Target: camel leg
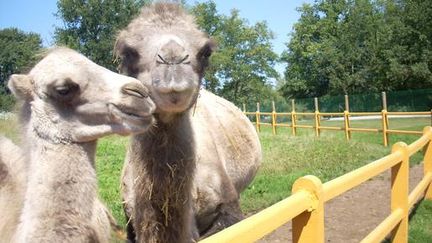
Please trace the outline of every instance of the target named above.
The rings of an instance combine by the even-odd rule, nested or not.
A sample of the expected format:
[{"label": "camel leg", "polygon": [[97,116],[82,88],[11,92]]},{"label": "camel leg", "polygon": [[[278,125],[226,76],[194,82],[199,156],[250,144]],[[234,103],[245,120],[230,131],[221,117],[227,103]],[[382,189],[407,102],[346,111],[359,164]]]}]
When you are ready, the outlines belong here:
[{"label": "camel leg", "polygon": [[220,231],[244,219],[244,217],[240,207],[239,202],[238,200],[227,203],[224,203],[219,205],[218,213],[215,219],[209,228],[203,232],[201,232],[201,239],[203,239]]}]

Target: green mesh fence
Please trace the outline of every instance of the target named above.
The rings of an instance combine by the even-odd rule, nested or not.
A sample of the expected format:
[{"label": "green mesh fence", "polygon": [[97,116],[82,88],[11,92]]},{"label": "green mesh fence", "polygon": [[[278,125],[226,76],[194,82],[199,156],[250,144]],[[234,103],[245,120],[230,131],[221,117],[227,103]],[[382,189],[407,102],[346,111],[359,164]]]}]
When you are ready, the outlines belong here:
[{"label": "green mesh fence", "polygon": [[[420,90],[416,90],[396,91],[386,92],[387,108],[388,111],[430,111],[432,108],[432,89],[422,89]],[[367,94],[352,94],[348,95],[349,99],[349,108],[351,112],[380,112],[383,108],[382,93],[369,93]],[[339,96],[328,96],[318,97],[319,112],[343,112],[345,109],[345,98],[344,94]],[[301,99],[295,99],[295,108],[297,112],[311,112],[315,111],[314,98],[303,98]],[[276,112],[292,112],[291,100],[288,101],[275,101]],[[270,100],[260,101],[260,112],[272,112],[272,101]],[[246,106],[246,111],[256,111],[256,101],[250,101]]]}]

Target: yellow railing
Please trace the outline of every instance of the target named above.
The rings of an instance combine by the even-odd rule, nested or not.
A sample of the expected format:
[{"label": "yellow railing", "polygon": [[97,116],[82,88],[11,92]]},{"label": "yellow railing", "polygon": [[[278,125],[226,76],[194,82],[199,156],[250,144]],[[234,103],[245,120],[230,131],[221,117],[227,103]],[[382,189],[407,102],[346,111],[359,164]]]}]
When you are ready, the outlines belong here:
[{"label": "yellow railing", "polygon": [[[232,226],[199,242],[206,243],[241,242],[253,242],[263,237],[292,219],[292,228],[293,242],[316,243],[324,242],[324,203],[340,195],[391,168],[391,213],[361,242],[380,242],[389,234],[394,242],[408,242],[408,214],[413,205],[424,196],[428,199],[432,199],[432,127],[425,127],[421,138],[409,145],[402,142],[394,144],[390,154],[369,164],[323,184],[317,177],[309,175],[298,179],[294,183],[291,196]],[[410,193],[408,188],[409,170],[409,159],[415,153],[424,149],[425,154],[423,159],[424,169],[424,175],[422,180]]]},{"label": "yellow railing", "polygon": [[[276,112],[275,106],[273,101],[272,112],[261,112],[260,109],[259,103],[257,103],[257,110],[254,112],[248,112],[244,110],[244,114],[250,116],[254,116],[256,129],[259,133],[261,130],[261,126],[271,126],[273,134],[277,134],[277,127],[290,127],[294,136],[297,134],[297,128],[307,128],[315,130],[315,135],[319,136],[323,130],[337,130],[344,131],[346,139],[350,140],[352,132],[379,132],[383,134],[383,142],[384,146],[388,146],[389,142],[389,134],[408,134],[421,135],[422,131],[414,131],[390,129],[389,126],[389,116],[395,115],[402,116],[414,116],[423,115],[430,116],[432,122],[432,111],[418,112],[390,112],[386,110],[387,105],[382,106],[384,109],[380,112],[350,112],[347,98],[346,101],[346,107],[344,112],[320,112],[318,108],[318,101],[315,97],[315,112],[295,112],[294,99],[292,103],[292,112]],[[381,128],[365,128],[351,127],[351,118],[356,116],[380,116],[381,122]],[[343,117],[343,127],[329,126],[322,126],[321,121],[323,117]],[[309,117],[313,117],[313,124],[311,125],[298,124],[298,116]],[[290,117],[291,123],[278,123],[278,117]],[[261,122],[261,117],[264,116],[270,117],[270,122]]]}]

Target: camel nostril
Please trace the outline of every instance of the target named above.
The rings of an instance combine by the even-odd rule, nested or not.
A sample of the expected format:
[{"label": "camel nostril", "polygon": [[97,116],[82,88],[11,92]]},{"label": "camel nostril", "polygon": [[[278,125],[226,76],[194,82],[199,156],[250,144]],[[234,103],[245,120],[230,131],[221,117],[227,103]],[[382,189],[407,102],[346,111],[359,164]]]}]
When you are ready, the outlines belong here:
[{"label": "camel nostril", "polygon": [[124,85],[122,88],[122,93],[128,95],[133,96],[139,98],[148,98],[149,94],[146,88],[145,87],[138,84],[132,83],[131,83]]}]

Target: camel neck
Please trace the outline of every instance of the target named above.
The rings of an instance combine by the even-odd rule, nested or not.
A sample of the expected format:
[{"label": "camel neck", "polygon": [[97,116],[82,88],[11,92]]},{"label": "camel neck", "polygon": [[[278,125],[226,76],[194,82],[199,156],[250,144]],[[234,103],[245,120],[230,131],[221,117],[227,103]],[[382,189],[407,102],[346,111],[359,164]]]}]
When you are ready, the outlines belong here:
[{"label": "camel neck", "polygon": [[[27,190],[25,195],[24,206],[21,218],[21,224],[18,231],[18,236],[25,242],[43,242],[47,239],[60,239],[63,237],[69,237],[63,242],[70,242],[74,237],[74,230],[80,233],[80,227],[86,227],[91,217],[92,208],[97,192],[97,182],[94,167],[94,161],[96,142],[68,144],[54,144],[37,138],[30,141],[29,168]],[[55,235],[60,232],[70,232],[70,235]],[[65,227],[69,229],[65,231]]]},{"label": "camel neck", "polygon": [[[135,201],[136,209],[134,216],[136,222],[144,222],[145,227],[141,226],[136,226],[138,238],[148,242],[187,242],[190,236],[191,214],[191,189],[195,166],[195,143],[189,115],[186,113],[166,123],[160,121],[146,133],[134,136],[132,143],[132,151],[136,151],[136,161],[138,162],[135,167],[134,175],[136,188],[135,190],[149,197],[151,204],[141,198]],[[153,213],[144,214],[148,209]]]}]

